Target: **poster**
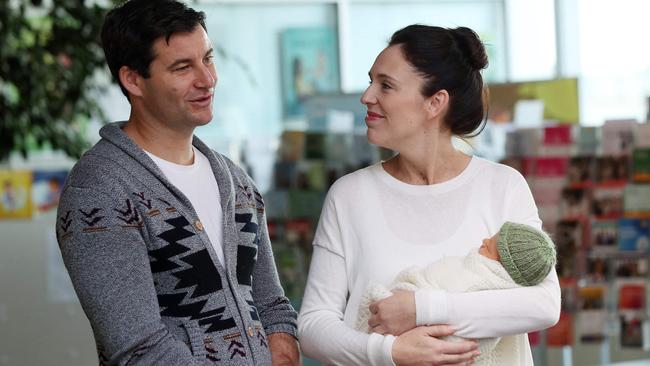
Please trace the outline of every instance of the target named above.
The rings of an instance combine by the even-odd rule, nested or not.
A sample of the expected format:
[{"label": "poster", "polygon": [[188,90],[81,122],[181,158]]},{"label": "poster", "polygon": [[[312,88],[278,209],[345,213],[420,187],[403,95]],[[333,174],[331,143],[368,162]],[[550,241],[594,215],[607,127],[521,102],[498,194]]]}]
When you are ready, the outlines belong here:
[{"label": "poster", "polygon": [[32,202],[31,195],[32,175],[31,171],[17,170],[0,170],[0,219],[27,218],[32,217]]},{"label": "poster", "polygon": [[310,28],[290,28],[281,33],[281,60],[284,116],[288,119],[304,117],[304,101],[311,96],[315,95],[339,92],[339,65],[336,29],[332,27],[314,27]]},{"label": "poster", "polygon": [[490,102],[490,119],[496,122],[509,122],[513,120],[514,114],[514,107],[518,100],[541,100],[544,104],[544,119],[557,121],[563,123],[577,124],[579,120],[579,111],[578,80],[575,78],[568,78],[564,79],[558,79],[539,81],[499,84],[489,84]]},{"label": "poster", "polygon": [[62,188],[68,173],[67,171],[33,171],[32,195],[34,210],[39,213],[43,213],[51,210],[55,210],[58,204]]}]

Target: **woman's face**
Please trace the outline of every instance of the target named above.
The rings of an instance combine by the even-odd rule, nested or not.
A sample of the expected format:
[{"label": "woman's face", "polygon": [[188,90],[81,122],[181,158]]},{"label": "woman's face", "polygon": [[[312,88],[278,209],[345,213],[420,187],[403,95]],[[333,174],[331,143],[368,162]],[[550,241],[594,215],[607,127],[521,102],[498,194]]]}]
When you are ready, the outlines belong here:
[{"label": "woman's face", "polygon": [[368,138],[371,143],[400,152],[402,147],[409,146],[429,128],[427,124],[427,110],[428,98],[423,97],[420,92],[424,79],[405,59],[399,45],[386,47],[377,57],[369,73],[370,84],[361,98],[361,103],[367,106],[367,113],[365,121],[368,128],[367,133]]}]

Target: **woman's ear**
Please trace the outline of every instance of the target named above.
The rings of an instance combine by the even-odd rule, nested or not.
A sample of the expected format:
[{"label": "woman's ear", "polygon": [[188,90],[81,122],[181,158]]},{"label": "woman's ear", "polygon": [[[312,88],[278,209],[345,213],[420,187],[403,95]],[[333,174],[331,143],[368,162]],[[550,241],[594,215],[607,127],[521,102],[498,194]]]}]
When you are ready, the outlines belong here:
[{"label": "woman's ear", "polygon": [[142,78],[138,72],[126,66],[122,66],[119,70],[118,74],[121,83],[123,87],[127,90],[130,95],[137,96],[142,96]]},{"label": "woman's ear", "polygon": [[431,119],[442,116],[445,114],[449,104],[449,94],[445,89],[441,89],[428,98],[426,108],[428,115]]}]

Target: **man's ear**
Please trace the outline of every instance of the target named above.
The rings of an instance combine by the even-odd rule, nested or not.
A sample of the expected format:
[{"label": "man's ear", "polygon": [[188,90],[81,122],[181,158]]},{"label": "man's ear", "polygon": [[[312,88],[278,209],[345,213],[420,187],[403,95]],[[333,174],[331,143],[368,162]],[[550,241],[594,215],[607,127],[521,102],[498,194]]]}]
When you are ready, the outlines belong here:
[{"label": "man's ear", "polygon": [[126,66],[122,66],[119,70],[119,78],[122,85],[131,95],[136,96],[142,96],[142,82],[143,78],[138,72]]},{"label": "man's ear", "polygon": [[448,107],[449,103],[449,94],[445,89],[441,89],[433,95],[427,99],[426,109],[428,113],[429,118],[433,119],[440,116],[444,116]]}]

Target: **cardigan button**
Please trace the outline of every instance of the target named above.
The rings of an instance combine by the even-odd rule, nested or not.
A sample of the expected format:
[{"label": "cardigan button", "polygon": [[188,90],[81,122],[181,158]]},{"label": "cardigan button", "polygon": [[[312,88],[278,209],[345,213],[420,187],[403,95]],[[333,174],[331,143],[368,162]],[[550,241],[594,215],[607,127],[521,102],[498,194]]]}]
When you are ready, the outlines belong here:
[{"label": "cardigan button", "polygon": [[248,328],[248,333],[250,337],[253,337],[254,333],[253,329],[250,325]]},{"label": "cardigan button", "polygon": [[197,230],[202,231],[204,230],[204,227],[200,220],[197,220],[194,222],[194,226]]}]

